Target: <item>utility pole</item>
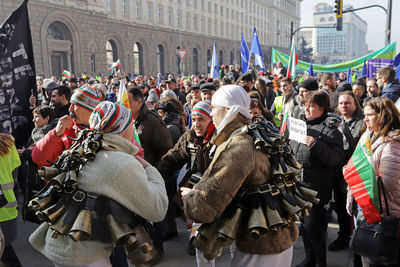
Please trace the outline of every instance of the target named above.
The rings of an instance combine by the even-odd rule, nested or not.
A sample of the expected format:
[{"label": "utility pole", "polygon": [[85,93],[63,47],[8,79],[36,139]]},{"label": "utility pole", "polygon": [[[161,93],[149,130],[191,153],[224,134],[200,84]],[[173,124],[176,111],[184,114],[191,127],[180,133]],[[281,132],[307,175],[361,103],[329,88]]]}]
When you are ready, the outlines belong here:
[{"label": "utility pole", "polygon": [[389,44],[390,44],[391,28],[392,9],[392,0],[388,0],[387,9],[387,13],[386,30],[385,42],[385,46]]}]

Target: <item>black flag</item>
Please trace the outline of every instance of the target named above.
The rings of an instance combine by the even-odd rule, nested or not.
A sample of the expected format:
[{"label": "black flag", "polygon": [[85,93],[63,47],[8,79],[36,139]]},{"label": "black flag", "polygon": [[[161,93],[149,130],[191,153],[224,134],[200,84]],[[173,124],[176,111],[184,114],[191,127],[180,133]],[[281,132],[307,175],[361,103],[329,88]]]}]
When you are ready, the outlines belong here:
[{"label": "black flag", "polygon": [[32,43],[27,4],[29,0],[24,0],[21,4],[6,20],[0,27],[0,129],[13,135],[16,140],[16,146],[20,148],[25,145],[31,133],[32,127],[32,115],[29,106],[29,98],[32,93],[36,94],[36,77]]}]

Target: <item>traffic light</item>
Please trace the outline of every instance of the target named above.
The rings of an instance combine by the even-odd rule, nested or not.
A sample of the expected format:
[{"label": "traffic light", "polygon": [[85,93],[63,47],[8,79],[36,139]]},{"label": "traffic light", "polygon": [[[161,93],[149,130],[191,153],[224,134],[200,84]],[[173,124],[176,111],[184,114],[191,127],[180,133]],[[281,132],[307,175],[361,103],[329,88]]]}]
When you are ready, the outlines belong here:
[{"label": "traffic light", "polygon": [[335,0],[335,9],[336,17],[338,18],[342,17],[343,5],[343,0]]},{"label": "traffic light", "polygon": [[342,25],[343,17],[338,17],[340,18],[337,18],[336,30],[338,31],[342,31]]}]

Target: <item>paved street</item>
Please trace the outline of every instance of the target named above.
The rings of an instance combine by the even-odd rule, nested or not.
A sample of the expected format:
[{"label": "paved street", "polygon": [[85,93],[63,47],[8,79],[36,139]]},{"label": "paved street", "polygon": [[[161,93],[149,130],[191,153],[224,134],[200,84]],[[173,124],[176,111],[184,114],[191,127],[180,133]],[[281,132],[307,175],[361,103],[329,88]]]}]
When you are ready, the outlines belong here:
[{"label": "paved street", "polygon": [[[178,218],[177,218],[179,233],[178,237],[165,243],[165,256],[162,262],[158,266],[162,267],[181,266],[196,266],[195,257],[189,256],[187,253],[187,234],[185,224]],[[36,225],[20,220],[19,225],[20,230],[17,239],[14,243],[14,247],[24,267],[45,267],[52,266],[51,262],[31,247],[28,241],[29,234],[34,231]],[[352,261],[352,254],[350,250],[344,250],[346,251],[332,252],[328,252],[328,267],[349,267],[353,266]],[[304,250],[301,236],[294,246],[294,254],[292,266],[301,262],[304,256]],[[217,266],[229,266],[230,260],[229,252],[225,248],[223,255],[217,259]],[[337,229],[337,224],[329,223],[328,242],[330,242],[336,237]]]}]

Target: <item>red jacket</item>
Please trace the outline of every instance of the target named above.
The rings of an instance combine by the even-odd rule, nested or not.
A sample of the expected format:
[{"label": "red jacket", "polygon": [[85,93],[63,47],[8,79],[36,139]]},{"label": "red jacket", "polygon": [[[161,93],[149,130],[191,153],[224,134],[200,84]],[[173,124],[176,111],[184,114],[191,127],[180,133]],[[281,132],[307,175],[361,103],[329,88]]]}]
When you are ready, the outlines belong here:
[{"label": "red jacket", "polygon": [[[32,157],[33,162],[35,162],[40,169],[43,166],[51,166],[57,159],[62,152],[71,145],[73,141],[67,137],[75,138],[76,134],[79,130],[75,124],[73,128],[67,129],[62,137],[57,137],[55,133],[55,129],[53,129],[46,134],[44,138],[39,141],[33,146]],[[130,141],[135,145],[139,147],[139,152],[136,154],[144,159],[144,151],[142,147],[138,144],[134,138]]]}]

